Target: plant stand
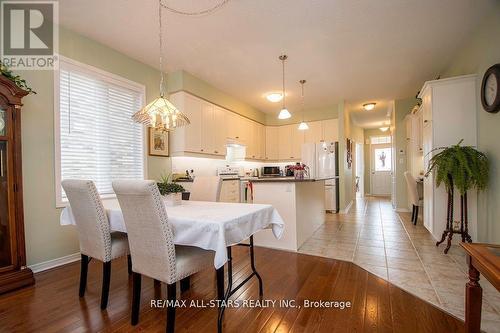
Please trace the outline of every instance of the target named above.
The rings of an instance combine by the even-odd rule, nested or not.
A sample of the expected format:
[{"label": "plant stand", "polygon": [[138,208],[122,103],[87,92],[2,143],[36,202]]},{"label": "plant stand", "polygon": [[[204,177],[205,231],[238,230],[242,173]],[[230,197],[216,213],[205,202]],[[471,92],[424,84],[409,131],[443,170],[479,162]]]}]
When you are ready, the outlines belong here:
[{"label": "plant stand", "polygon": [[453,234],[460,234],[461,236],[462,242],[467,242],[471,243],[472,241],[471,237],[468,232],[468,221],[467,198],[467,192],[460,196],[460,228],[458,229],[454,228],[454,221],[453,217],[454,213],[453,211],[454,205],[454,191],[452,185],[451,188],[448,192],[448,196],[447,219],[446,228],[443,233],[440,241],[436,242],[436,246],[438,246],[445,241],[447,237],[447,245],[444,251],[445,254],[447,254],[451,246]]}]

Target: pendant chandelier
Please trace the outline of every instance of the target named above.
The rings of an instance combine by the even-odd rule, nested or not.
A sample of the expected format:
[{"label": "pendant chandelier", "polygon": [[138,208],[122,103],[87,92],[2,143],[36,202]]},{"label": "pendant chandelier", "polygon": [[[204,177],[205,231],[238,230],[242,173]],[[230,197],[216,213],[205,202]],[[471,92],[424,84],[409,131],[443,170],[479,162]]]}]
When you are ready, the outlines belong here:
[{"label": "pendant chandelier", "polygon": [[308,130],[309,128],[308,124],[304,121],[304,85],[306,82],[306,80],[300,80],[299,82],[301,85],[301,92],[302,104],[301,108],[302,116],[302,120],[298,127],[299,130]]},{"label": "pendant chandelier", "polygon": [[282,62],[282,97],[283,95],[282,102],[282,108],[278,116],[279,119],[287,119],[291,117],[290,113],[287,109],[285,105],[286,94],[285,91],[285,62],[288,58],[287,55],[283,55],[279,56],[279,58]]},{"label": "pendant chandelier", "polygon": [[160,78],[160,96],[132,116],[134,121],[150,127],[164,131],[168,131],[176,128],[190,124],[188,117],[177,109],[165,96],[165,83],[163,65],[162,21],[162,2],[159,0],[158,18],[159,22],[159,44],[160,54],[159,61],[161,77]]}]

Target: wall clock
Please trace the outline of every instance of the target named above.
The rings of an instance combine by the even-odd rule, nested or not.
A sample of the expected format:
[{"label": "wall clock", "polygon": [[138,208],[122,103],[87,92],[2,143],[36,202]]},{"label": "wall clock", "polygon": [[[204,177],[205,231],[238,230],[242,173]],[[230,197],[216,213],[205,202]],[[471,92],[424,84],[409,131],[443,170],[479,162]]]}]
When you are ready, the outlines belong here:
[{"label": "wall clock", "polygon": [[491,113],[496,113],[500,111],[500,64],[495,64],[488,69],[485,74],[482,81],[481,92],[481,100],[484,110]]}]

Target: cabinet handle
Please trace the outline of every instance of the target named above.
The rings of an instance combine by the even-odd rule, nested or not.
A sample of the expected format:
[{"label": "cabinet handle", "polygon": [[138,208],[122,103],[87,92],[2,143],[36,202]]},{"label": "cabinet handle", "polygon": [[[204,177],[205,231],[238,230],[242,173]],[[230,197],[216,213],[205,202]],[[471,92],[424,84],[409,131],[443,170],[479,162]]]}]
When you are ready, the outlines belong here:
[{"label": "cabinet handle", "polygon": [[239,139],[239,136],[234,137],[237,139]]},{"label": "cabinet handle", "polygon": [[216,151],[215,149],[214,153],[218,153],[217,149]]},{"label": "cabinet handle", "polygon": [[289,158],[293,159],[295,157],[292,156]]},{"label": "cabinet handle", "polygon": [[424,123],[427,123],[428,121],[429,120],[424,120]]},{"label": "cabinet handle", "polygon": [[199,150],[203,152],[205,150],[201,149]]}]

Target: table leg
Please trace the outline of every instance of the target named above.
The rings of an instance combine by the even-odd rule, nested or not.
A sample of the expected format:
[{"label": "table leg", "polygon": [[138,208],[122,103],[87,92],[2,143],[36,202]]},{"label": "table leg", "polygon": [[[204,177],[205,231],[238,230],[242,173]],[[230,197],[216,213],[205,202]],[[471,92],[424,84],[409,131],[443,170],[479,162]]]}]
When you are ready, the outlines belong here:
[{"label": "table leg", "polygon": [[217,290],[217,299],[219,300],[223,300],[224,296],[224,266],[223,266],[216,270]]},{"label": "table leg", "polygon": [[478,282],[480,278],[479,275],[479,271],[472,265],[470,256],[468,257],[469,267],[469,281],[466,285],[466,294],[465,317],[465,333],[480,333],[481,318],[482,296],[482,289]]},{"label": "table leg", "polygon": [[250,236],[250,251],[251,267],[253,272],[256,276],[259,282],[259,295],[262,299],[263,293],[263,284],[262,279],[258,272],[256,270],[255,266],[254,251],[253,236],[254,235]]},{"label": "table leg", "polygon": [[227,253],[228,259],[227,263],[228,273],[228,285],[223,301],[225,302],[219,307],[218,320],[218,333],[222,333],[222,324],[225,308],[230,297],[232,293],[232,262],[231,247],[227,247]]}]

